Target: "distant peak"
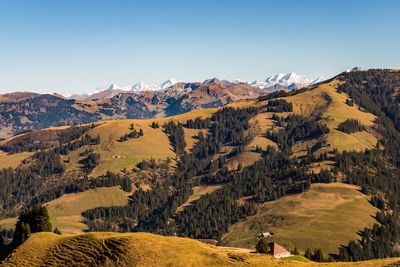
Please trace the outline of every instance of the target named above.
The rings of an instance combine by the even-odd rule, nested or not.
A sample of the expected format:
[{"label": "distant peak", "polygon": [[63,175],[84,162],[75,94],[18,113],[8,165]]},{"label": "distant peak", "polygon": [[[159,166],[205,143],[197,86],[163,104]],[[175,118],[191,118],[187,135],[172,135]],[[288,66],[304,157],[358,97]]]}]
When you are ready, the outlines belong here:
[{"label": "distant peak", "polygon": [[111,91],[111,90],[115,90],[119,88],[118,85],[117,85],[114,83],[113,83],[109,85],[107,89]]},{"label": "distant peak", "polygon": [[363,67],[357,66],[350,69],[347,69],[346,72],[351,72],[362,71],[366,71],[367,69]]},{"label": "distant peak", "polygon": [[221,81],[217,78],[215,76],[214,78],[208,79],[203,82],[205,83],[217,83]]}]

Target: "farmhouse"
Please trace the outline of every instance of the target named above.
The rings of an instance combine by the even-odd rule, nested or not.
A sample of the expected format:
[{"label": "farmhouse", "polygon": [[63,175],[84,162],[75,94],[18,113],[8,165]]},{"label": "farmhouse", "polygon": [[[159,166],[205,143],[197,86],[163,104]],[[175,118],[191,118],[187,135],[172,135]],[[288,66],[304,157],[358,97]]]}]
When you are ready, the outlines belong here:
[{"label": "farmhouse", "polygon": [[274,242],[270,242],[269,245],[269,251],[271,255],[273,255],[274,258],[283,258],[291,256],[291,253],[282,246]]}]

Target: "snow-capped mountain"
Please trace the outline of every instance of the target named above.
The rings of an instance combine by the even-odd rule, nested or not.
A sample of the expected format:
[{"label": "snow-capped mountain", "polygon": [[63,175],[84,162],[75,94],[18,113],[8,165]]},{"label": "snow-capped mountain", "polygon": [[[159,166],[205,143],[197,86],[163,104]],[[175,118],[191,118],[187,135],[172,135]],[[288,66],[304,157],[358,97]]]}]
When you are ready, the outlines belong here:
[{"label": "snow-capped mountain", "polygon": [[292,87],[297,88],[303,87],[309,85],[311,81],[305,76],[303,75],[299,75],[295,73],[291,72],[292,73],[284,74],[278,74],[268,77],[264,80],[258,80],[248,83],[251,85],[256,86],[263,89],[267,89],[272,87],[276,87],[277,85],[288,88]]},{"label": "snow-capped mountain", "polygon": [[160,84],[147,84],[142,81],[139,81],[133,85],[123,86],[118,86],[117,84],[113,83],[106,87],[99,87],[92,91],[88,94],[76,95],[70,95],[69,97],[77,100],[96,99],[104,99],[111,98],[116,95],[120,93],[129,92],[135,92],[156,91],[163,90],[170,87],[175,84],[180,82],[174,79],[169,79]]},{"label": "snow-capped mountain", "polygon": [[[87,95],[74,95],[73,98],[81,100],[84,99],[105,99],[110,98],[121,93],[128,92],[133,93],[150,92],[170,90],[172,94],[188,90],[192,86],[186,87],[189,83],[179,81],[175,79],[169,79],[159,84],[148,84],[142,81],[139,81],[131,86],[118,86],[117,84],[113,83],[107,87],[102,87],[98,88]],[[291,72],[287,74],[278,74],[267,77],[265,80],[256,80],[249,82],[243,80],[237,79],[230,81],[223,80],[224,83],[241,84],[245,84],[253,86],[265,91],[267,93],[279,90],[286,89],[294,90],[323,81],[325,79],[321,78],[313,80],[308,79],[306,76]],[[205,81],[202,83],[212,83],[217,81],[222,82],[215,78],[214,78]]]},{"label": "snow-capped mountain", "polygon": [[130,91],[138,92],[143,91],[156,91],[163,90],[179,82],[179,81],[176,80],[172,78],[169,79],[165,81],[160,84],[147,84],[142,81],[137,82],[137,83],[132,86],[131,87]]},{"label": "snow-capped mountain", "polygon": [[246,83],[248,84],[270,92],[282,89],[290,89],[292,90],[301,88],[310,85],[320,82],[325,79],[321,77],[314,80],[310,80],[310,79],[303,75],[299,75],[293,72],[286,74],[278,74],[267,77],[265,80],[255,80],[251,82],[247,82],[239,79],[235,79],[232,83]]},{"label": "snow-capped mountain", "polygon": [[367,69],[363,67],[357,66],[350,69],[347,69],[346,71],[347,73],[351,72],[362,71],[366,71]]},{"label": "snow-capped mountain", "polygon": [[159,90],[159,87],[161,87],[157,84],[147,84],[142,81],[140,81],[138,82],[132,86],[130,91],[138,92],[143,91],[155,91]]},{"label": "snow-capped mountain", "polygon": [[309,83],[309,85],[313,85],[324,81],[327,80],[323,77],[318,77],[320,78],[317,78],[313,80]]}]

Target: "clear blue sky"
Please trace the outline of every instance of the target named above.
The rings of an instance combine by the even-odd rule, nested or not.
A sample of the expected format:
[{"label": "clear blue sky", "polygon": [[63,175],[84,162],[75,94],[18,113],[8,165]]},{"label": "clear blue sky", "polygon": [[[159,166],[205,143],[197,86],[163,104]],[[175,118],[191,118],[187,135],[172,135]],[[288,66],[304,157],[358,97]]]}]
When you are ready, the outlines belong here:
[{"label": "clear blue sky", "polygon": [[352,66],[400,68],[400,1],[332,0],[309,1],[305,0],[281,1],[224,0],[140,1],[111,1],[89,0],[82,1],[0,0],[0,93],[20,90],[42,92],[58,91],[62,93],[86,91],[114,82],[120,85],[128,85],[140,80],[157,83],[171,77],[187,81],[198,81],[213,77],[232,79],[238,78],[247,80],[262,79],[271,74],[293,71],[314,78],[318,76],[329,77]]}]

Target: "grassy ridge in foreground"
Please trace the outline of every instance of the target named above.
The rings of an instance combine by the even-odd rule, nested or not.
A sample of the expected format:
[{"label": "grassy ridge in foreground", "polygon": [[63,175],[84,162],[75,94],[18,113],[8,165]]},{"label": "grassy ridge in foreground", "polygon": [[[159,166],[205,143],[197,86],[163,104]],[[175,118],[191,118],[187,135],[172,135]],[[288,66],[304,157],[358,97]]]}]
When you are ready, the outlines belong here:
[{"label": "grassy ridge in foreground", "polygon": [[68,237],[60,236],[50,233],[38,233],[33,235],[12,254],[5,261],[3,266],[66,266],[70,265],[77,266],[377,266],[385,266],[400,263],[398,258],[351,263],[326,263],[304,262],[289,259],[283,260],[275,259],[268,255],[252,253],[248,250],[240,249],[215,247],[187,238],[158,236],[146,233],[93,233]]}]

